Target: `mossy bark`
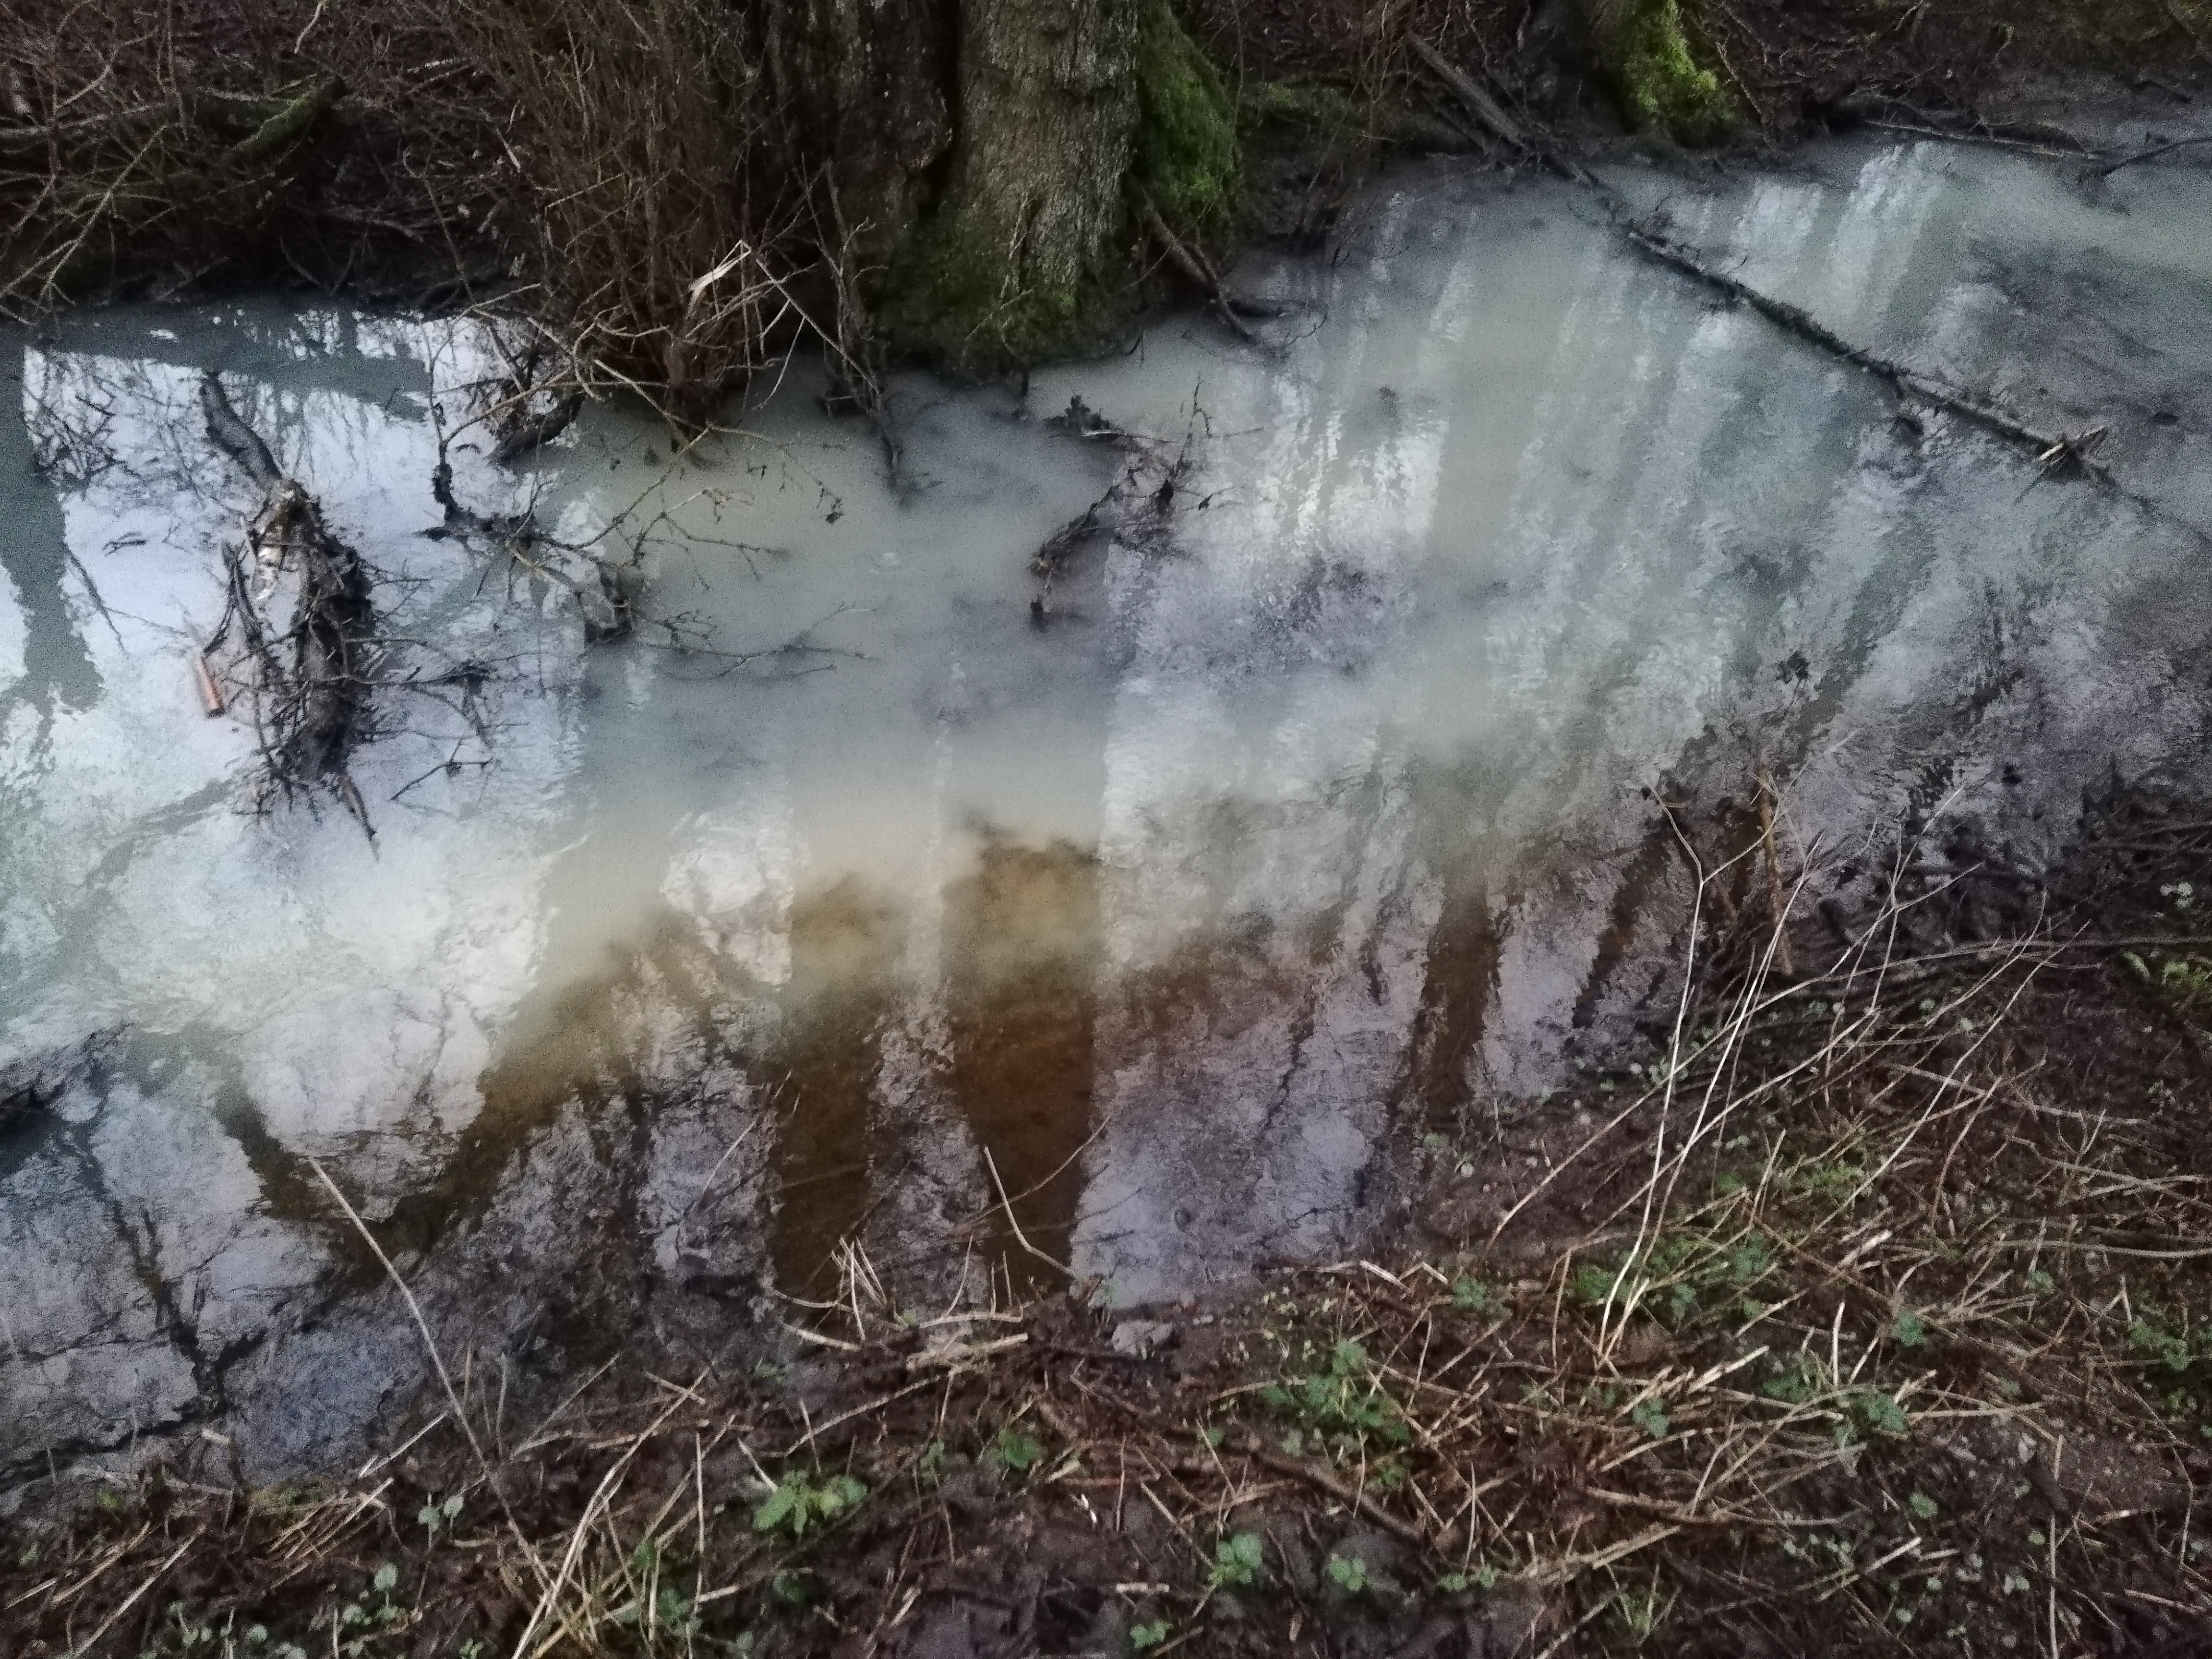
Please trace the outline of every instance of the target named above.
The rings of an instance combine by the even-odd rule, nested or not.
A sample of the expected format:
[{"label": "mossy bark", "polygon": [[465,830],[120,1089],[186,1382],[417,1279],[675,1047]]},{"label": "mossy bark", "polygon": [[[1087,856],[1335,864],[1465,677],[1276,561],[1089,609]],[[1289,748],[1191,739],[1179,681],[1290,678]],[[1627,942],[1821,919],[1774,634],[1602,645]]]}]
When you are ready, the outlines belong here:
[{"label": "mossy bark", "polygon": [[1142,0],[963,0],[958,33],[957,136],[945,192],[896,265],[884,319],[901,345],[950,367],[971,373],[993,373],[1080,347],[1106,327],[1121,271],[1115,246],[1123,220],[1122,182],[1129,169],[1138,110],[1133,73]]},{"label": "mossy bark", "polygon": [[1735,126],[1738,117],[1735,105],[1713,70],[1699,63],[1693,51],[1679,0],[1598,0],[1595,9],[1595,34],[1599,56],[1626,121],[1638,131],[1662,132],[1686,145],[1704,145],[1719,142]]},{"label": "mossy bark", "polygon": [[1176,234],[1191,240],[1215,240],[1233,233],[1243,213],[1245,183],[1236,103],[1216,69],[1198,46],[1168,0],[1146,0],[1137,51],[1137,122],[1131,177]]}]

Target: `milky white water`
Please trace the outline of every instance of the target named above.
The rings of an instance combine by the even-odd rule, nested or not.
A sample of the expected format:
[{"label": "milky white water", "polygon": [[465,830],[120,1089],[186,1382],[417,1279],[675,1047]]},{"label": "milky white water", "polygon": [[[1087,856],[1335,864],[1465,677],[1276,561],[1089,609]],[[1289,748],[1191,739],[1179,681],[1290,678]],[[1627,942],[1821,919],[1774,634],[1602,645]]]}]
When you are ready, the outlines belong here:
[{"label": "milky white water", "polygon": [[[1679,961],[1685,876],[1651,792],[1776,772],[1797,846],[1845,848],[1911,807],[1974,815],[2029,865],[2062,845],[2084,787],[2203,767],[2212,477],[2212,174],[2166,164],[2088,185],[2057,164],[1928,146],[1828,149],[1786,176],[1611,179],[1716,262],[1858,341],[2002,398],[2046,428],[2106,428],[2099,453],[2133,495],[2039,476],[2031,457],[1933,412],[1904,422],[1885,388],[1636,254],[1572,188],[1411,169],[1372,190],[1331,257],[1252,260],[1240,281],[1285,307],[1256,349],[1200,322],[1162,323],[1122,358],[1039,373],[1024,392],[898,384],[896,471],[872,431],[823,416],[804,368],[726,436],[676,458],[665,432],[605,409],[518,471],[455,451],[461,496],[586,539],[611,524],[645,538],[646,621],[629,639],[591,644],[562,590],[481,545],[433,538],[434,407],[456,422],[494,358],[473,326],[263,304],[73,317],[19,350],[24,414],[0,448],[0,1060],[73,1081],[0,1124],[0,1459],[17,1468],[226,1411],[277,1462],[346,1436],[414,1387],[421,1359],[332,1216],[312,1157],[383,1227],[456,1344],[548,1366],[632,1325],[665,1338],[746,1319],[759,1284],[804,1291],[842,1237],[945,1286],[1012,1242],[990,1214],[1002,1182],[1030,1242],[1133,1301],[1236,1273],[1259,1256],[1346,1251],[1391,1221],[1407,1146],[1579,1073]],[[252,500],[198,417],[207,367],[378,574],[377,733],[353,763],[375,836],[334,803],[251,813],[252,732],[200,713],[189,660],[223,611],[220,551]],[[1164,518],[1124,500],[1046,586],[1029,562],[1131,459],[1048,422],[1074,398],[1188,465]]]}]

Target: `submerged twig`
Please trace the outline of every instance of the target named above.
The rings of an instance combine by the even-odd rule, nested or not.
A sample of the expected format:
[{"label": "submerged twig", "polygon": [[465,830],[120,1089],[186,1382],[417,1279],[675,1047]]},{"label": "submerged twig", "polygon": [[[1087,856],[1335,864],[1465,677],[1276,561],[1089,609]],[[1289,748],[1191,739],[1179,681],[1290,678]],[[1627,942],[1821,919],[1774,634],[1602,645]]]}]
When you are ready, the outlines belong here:
[{"label": "submerged twig", "polygon": [[[230,560],[228,601],[222,624],[198,660],[219,704],[221,679],[207,659],[235,626],[240,643],[224,672],[249,692],[268,779],[286,794],[319,787],[330,788],[373,836],[374,831],[348,769],[350,754],[366,724],[368,678],[365,657],[374,617],[369,580],[356,552],[326,529],[315,498],[281,470],[264,441],[232,408],[218,375],[210,371],[201,381],[201,402],[210,438],[264,493],[248,532],[245,552]],[[272,621],[267,606],[282,592],[289,600],[288,613]],[[245,566],[250,557],[258,579],[249,579]]]}]

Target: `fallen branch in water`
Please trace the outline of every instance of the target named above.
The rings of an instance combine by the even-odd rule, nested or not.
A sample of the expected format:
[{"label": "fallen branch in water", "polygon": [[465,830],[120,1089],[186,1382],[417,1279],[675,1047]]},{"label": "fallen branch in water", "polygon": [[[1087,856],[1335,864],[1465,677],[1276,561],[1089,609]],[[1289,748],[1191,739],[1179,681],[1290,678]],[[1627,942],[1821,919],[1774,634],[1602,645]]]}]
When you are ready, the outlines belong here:
[{"label": "fallen branch in water", "polygon": [[1996,404],[1950,388],[1930,377],[1845,339],[1802,308],[1769,295],[1706,263],[1695,251],[1640,226],[1629,223],[1623,229],[1631,242],[1654,258],[1747,306],[1773,323],[1836,358],[1882,379],[1899,393],[1954,414],[2031,451],[2046,471],[2069,466],[2109,484],[2110,474],[2089,456],[2097,434],[2069,435],[2039,429]]},{"label": "fallen branch in water", "polygon": [[[243,549],[227,549],[230,592],[225,615],[200,660],[221,690],[208,660],[235,629],[241,646],[227,668],[233,688],[245,690],[252,703],[268,781],[287,794],[319,786],[330,788],[373,836],[364,805],[348,772],[349,755],[367,724],[367,678],[363,657],[373,616],[368,579],[356,553],[327,530],[314,497],[279,468],[264,441],[231,406],[218,376],[210,371],[202,380],[201,399],[210,437],[264,492]],[[273,622],[267,607],[281,591],[289,591],[289,616]]]},{"label": "fallen branch in water", "polygon": [[2188,148],[2212,143],[2212,134],[2202,134],[2157,145],[2119,159],[2097,170],[2095,177],[2104,178],[2124,168]]}]

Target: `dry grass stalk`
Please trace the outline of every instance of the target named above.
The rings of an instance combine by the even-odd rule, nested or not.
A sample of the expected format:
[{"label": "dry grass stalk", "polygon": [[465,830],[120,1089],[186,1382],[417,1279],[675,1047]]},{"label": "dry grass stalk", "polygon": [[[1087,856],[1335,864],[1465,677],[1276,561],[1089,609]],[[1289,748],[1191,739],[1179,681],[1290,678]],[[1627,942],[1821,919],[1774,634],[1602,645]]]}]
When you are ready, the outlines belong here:
[{"label": "dry grass stalk", "polygon": [[574,359],[647,395],[690,425],[709,419],[728,392],[769,362],[773,340],[790,338],[798,320],[785,280],[794,268],[800,193],[771,166],[783,118],[743,34],[743,13],[687,0],[470,0],[464,25],[517,116],[514,145],[532,183],[547,313],[564,331]]}]

